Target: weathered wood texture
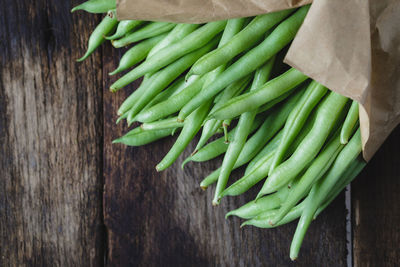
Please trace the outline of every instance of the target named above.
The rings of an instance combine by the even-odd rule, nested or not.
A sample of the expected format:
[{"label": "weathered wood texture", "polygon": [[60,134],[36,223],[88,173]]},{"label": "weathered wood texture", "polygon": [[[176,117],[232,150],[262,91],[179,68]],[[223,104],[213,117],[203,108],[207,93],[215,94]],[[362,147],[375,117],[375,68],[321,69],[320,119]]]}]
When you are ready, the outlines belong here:
[{"label": "weathered wood texture", "polygon": [[353,245],[353,250],[354,266],[358,267],[373,266],[400,266],[400,199],[399,195],[400,189],[400,159],[399,155],[400,147],[400,127],[396,127],[398,128],[393,132],[352,185],[352,194],[353,234],[354,238]]},{"label": "weathered wood texture", "polygon": [[[141,147],[127,147],[117,144],[112,145],[111,141],[127,131],[125,124],[115,125],[117,108],[130,91],[137,87],[139,81],[114,95],[109,92],[108,87],[115,78],[108,78],[104,75],[104,172],[105,180],[104,203],[104,218],[108,235],[108,249],[107,266],[286,266],[290,264],[289,251],[291,239],[297,224],[293,224],[270,230],[266,230],[250,227],[240,228],[240,220],[236,218],[225,220],[225,213],[255,197],[257,190],[253,190],[244,197],[224,199],[219,207],[212,207],[213,187],[204,192],[198,187],[201,179],[220,164],[218,160],[201,164],[188,164],[183,171],[180,167],[183,158],[188,156],[194,147],[190,146],[175,164],[166,171],[157,173],[154,168],[173,144],[175,137],[169,138]],[[297,266],[346,266],[346,227],[344,195],[341,195],[330,208],[313,223],[306,237]],[[107,73],[117,66],[118,52],[106,46],[104,50],[103,74]]]},{"label": "weathered wood texture", "polygon": [[101,57],[100,52],[83,63],[76,63],[75,59],[84,53],[89,34],[98,21],[98,17],[79,14],[71,15],[69,9],[79,1],[22,1],[0,0],[1,9],[0,14],[0,214],[0,266],[101,266],[103,262],[104,227],[102,221],[102,168],[102,122]]}]

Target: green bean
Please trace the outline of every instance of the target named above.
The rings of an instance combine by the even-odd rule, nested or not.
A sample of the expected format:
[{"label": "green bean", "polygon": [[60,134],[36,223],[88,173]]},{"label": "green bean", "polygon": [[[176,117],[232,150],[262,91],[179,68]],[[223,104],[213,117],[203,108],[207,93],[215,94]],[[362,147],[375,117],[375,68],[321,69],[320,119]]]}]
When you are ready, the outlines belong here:
[{"label": "green bean", "polygon": [[341,112],[347,101],[347,98],[332,91],[318,107],[316,118],[312,128],[305,138],[304,138],[290,158],[275,168],[275,169],[266,181],[257,197],[257,198],[261,196],[275,191],[286,184],[300,173],[315,157],[327,139],[335,123],[340,116]]},{"label": "green bean", "polygon": [[[257,110],[253,111],[247,112],[240,116],[239,121],[237,126],[237,130],[233,138],[233,140],[229,145],[224,157],[219,176],[217,182],[213,203],[215,205],[219,204],[220,196],[224,190],[228,181],[231,172],[234,168],[234,166],[244,146],[248,136],[250,132],[250,128],[255,117],[257,113]],[[251,91],[256,89],[267,81],[271,72],[274,61],[274,57],[268,62],[256,72],[253,83],[249,91]]]},{"label": "green bean", "polygon": [[109,75],[114,75],[131,67],[138,63],[144,59],[145,59],[151,49],[164,38],[168,35],[166,34],[162,34],[145,40],[139,43],[128,50],[121,58],[119,62],[119,66],[114,71],[109,73]]},{"label": "green bean", "polygon": [[193,66],[189,72],[195,74],[199,73],[204,74],[229,61],[242,52],[249,48],[262,38],[266,32],[289,15],[294,9],[289,10],[285,10],[257,16],[241,31],[237,34],[228,42],[224,45],[199,59]]},{"label": "green bean", "polygon": [[149,58],[163,48],[177,42],[181,40],[188,35],[198,28],[201,25],[195,24],[185,24],[181,23],[183,24],[177,24],[161,42],[160,42],[149,52],[148,57]]},{"label": "green bean", "polygon": [[83,10],[90,13],[107,13],[108,11],[116,8],[116,1],[114,0],[89,0],[75,7],[70,12],[74,12],[78,10]]},{"label": "green bean", "polygon": [[[213,84],[203,90],[197,95],[186,105],[182,109],[178,117],[183,120],[187,116],[195,109],[204,102],[212,98],[222,90],[229,84],[247,75],[255,70],[262,65],[274,55],[282,49],[293,39],[305,16],[308,10],[309,6],[306,6],[301,8],[293,15],[278,25],[274,31],[260,44],[238,59],[238,60],[225,70]],[[246,39],[241,41],[246,42]],[[242,113],[237,113],[236,116]]]},{"label": "green bean", "polygon": [[[297,100],[301,95],[302,91],[299,91],[297,94],[292,96],[289,100],[279,107],[274,108],[271,113],[252,137],[248,139],[239,155],[236,163],[238,167],[241,166],[251,160],[276,133],[281,129],[285,122],[289,113],[295,104]],[[201,182],[200,187],[205,188],[217,181],[219,175],[220,169],[217,169],[215,172],[208,176]],[[225,145],[225,151],[227,148]]]},{"label": "green bean", "polygon": [[179,156],[194,137],[199,130],[204,119],[208,114],[211,103],[211,101],[207,102],[209,103],[205,103],[194,112],[185,122],[181,132],[175,143],[168,153],[156,167],[157,171],[161,171],[172,165]]},{"label": "green bean", "polygon": [[322,85],[314,81],[312,81],[306,90],[305,93],[296,106],[290,114],[286,123],[284,127],[284,133],[280,144],[275,154],[269,171],[269,175],[271,175],[272,171],[281,163],[286,152],[288,148],[302,128],[308,116],[314,108],[319,102],[326,93],[328,89]]},{"label": "green bean", "polygon": [[171,82],[180,75],[188,68],[201,56],[212,49],[217,44],[217,40],[212,40],[209,44],[184,56],[166,67],[158,72],[156,78],[154,78],[149,87],[143,92],[138,101],[134,103],[129,112],[128,119],[128,123],[131,123],[131,119],[133,119],[151,99],[164,89]]},{"label": "green bean", "polygon": [[108,40],[112,40],[120,38],[127,34],[135,28],[144,23],[144,21],[136,20],[123,20],[119,22],[116,32],[113,35],[105,37]]},{"label": "green bean", "polygon": [[180,92],[164,101],[159,103],[148,109],[143,111],[144,112],[139,113],[136,119],[141,122],[151,122],[162,118],[172,114],[176,112],[190,99],[201,90],[203,83],[204,85],[205,77],[201,77],[197,76],[195,79],[191,79],[192,81],[189,80],[187,86]]},{"label": "green bean", "polygon": [[296,259],[306,232],[318,208],[341,177],[346,170],[361,152],[361,136],[359,128],[347,145],[342,150],[337,157],[333,165],[327,173],[324,178],[319,180],[312,188],[306,200],[304,210],[301,216],[293,238],[290,250],[290,256],[292,260]]},{"label": "green bean", "polygon": [[[224,31],[219,44],[218,47],[222,46],[235,36],[242,28],[244,24],[246,19],[241,18],[239,19],[232,19],[228,20]],[[217,120],[207,120],[204,125],[202,129],[202,133],[199,141],[197,144],[193,153],[196,153],[200,148],[204,146],[211,136],[212,136],[216,133],[220,126],[221,122]],[[228,63],[221,65],[215,69],[210,72],[206,74],[206,80],[203,87],[209,86],[218,76],[218,75],[224,71]],[[214,100],[215,103],[219,102],[219,100]],[[215,104],[213,108],[215,108]]]},{"label": "green bean", "polygon": [[115,139],[112,143],[122,143],[129,146],[141,146],[155,141],[170,135],[172,135],[174,129],[170,128],[169,129],[157,130],[144,130],[139,127],[138,127],[134,129],[135,131],[128,132],[127,134],[119,138]]},{"label": "green bean", "polygon": [[260,199],[256,202],[255,200],[251,201],[240,207],[227,213],[225,217],[236,216],[245,219],[249,219],[254,217],[261,213],[269,210],[273,210],[279,207],[286,198],[288,194],[290,189],[285,188],[275,193],[267,196]]},{"label": "green bean", "polygon": [[352,104],[349,110],[342,128],[340,135],[341,143],[343,144],[347,144],[349,138],[352,132],[352,130],[357,123],[359,114],[359,107],[357,102],[352,100]]},{"label": "green bean", "polygon": [[166,32],[169,32],[176,24],[165,22],[151,22],[138,30],[126,35],[120,39],[114,40],[111,41],[113,46],[116,48],[120,48],[139,41],[159,35]]},{"label": "green bean", "polygon": [[[299,71],[293,68],[279,76],[269,81],[258,89],[236,97],[230,100],[209,115],[210,117],[220,119],[225,119],[235,117],[245,112],[255,110],[260,106],[282,95],[295,87],[305,81],[308,77],[303,74]],[[180,116],[177,117],[181,118]]]},{"label": "green bean", "polygon": [[145,123],[141,125],[141,128],[144,130],[158,130],[172,128],[179,128],[183,127],[183,122],[179,122],[177,121],[177,117],[172,117],[166,119],[149,123]]},{"label": "green bean", "polygon": [[86,52],[84,56],[76,60],[79,62],[84,60],[90,56],[94,51],[94,50],[102,44],[105,40],[104,36],[110,33],[115,27],[118,23],[117,19],[114,17],[107,14],[94,30],[91,35],[88,42],[88,47]]},{"label": "green bean", "polygon": [[296,92],[297,87],[296,87],[292,89],[278,97],[259,107],[258,109],[257,107],[257,112],[264,112],[270,109],[276,105],[280,103],[284,100],[288,98],[295,90]]},{"label": "green bean", "polygon": [[216,22],[211,22],[199,28],[178,42],[167,46],[160,50],[151,57],[125,75],[111,86],[110,91],[116,91],[137,79],[147,73],[152,73],[162,68],[183,56],[203,46],[208,43],[222,31],[227,21],[218,21]]},{"label": "green bean", "polygon": [[296,204],[300,199],[304,197],[305,193],[309,191],[312,185],[326,173],[335,160],[337,156],[343,147],[340,142],[340,137],[338,131],[335,136],[326,146],[314,160],[310,166],[300,179],[299,183],[293,188],[293,190],[281,207],[275,216],[272,217],[269,223],[273,225],[279,222]]}]

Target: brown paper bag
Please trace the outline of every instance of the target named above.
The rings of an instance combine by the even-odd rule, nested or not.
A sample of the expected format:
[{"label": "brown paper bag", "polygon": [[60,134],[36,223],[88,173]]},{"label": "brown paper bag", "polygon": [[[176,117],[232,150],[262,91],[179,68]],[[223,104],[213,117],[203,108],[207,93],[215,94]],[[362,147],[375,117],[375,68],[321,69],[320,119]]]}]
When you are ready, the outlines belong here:
[{"label": "brown paper bag", "polygon": [[[299,70],[334,91],[356,100],[360,103],[360,119],[364,159],[369,160],[400,120],[400,1],[396,0],[364,1],[356,0],[315,0],[304,22],[286,55],[285,62]],[[250,16],[308,4],[312,0],[178,0],[118,0],[117,5],[118,19],[133,19],[171,21],[194,23],[223,19]]]}]

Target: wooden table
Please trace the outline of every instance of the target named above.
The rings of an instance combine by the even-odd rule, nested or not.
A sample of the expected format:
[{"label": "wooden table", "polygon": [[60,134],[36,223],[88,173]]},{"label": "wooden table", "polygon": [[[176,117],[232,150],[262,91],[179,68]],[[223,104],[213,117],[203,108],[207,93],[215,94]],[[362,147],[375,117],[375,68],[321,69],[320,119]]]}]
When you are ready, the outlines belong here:
[{"label": "wooden table", "polygon": [[[346,197],[344,193],[313,223],[307,235],[298,261],[292,264],[289,259],[289,247],[296,224],[291,224],[272,230],[263,230],[250,227],[239,229],[240,221],[236,218],[225,220],[223,214],[253,197],[255,190],[243,197],[224,199],[220,207],[211,207],[212,191],[202,192],[197,185],[202,177],[218,165],[218,161],[202,164],[189,164],[183,171],[179,168],[182,158],[167,171],[157,174],[153,168],[173,144],[173,138],[164,140],[139,148],[127,148],[121,145],[111,145],[111,141],[126,130],[124,126],[115,124],[117,107],[133,87],[113,95],[107,90],[113,79],[106,74],[116,66],[119,54],[107,44],[82,64],[74,60],[83,55],[90,32],[100,20],[100,16],[86,14],[81,12],[71,15],[69,9],[79,1],[21,0],[0,0],[2,8],[0,12],[0,197],[0,266],[281,266],[395,266],[399,264],[400,218],[400,190],[399,167],[400,129],[395,130],[352,186]],[[350,212],[346,211],[345,198]]]}]

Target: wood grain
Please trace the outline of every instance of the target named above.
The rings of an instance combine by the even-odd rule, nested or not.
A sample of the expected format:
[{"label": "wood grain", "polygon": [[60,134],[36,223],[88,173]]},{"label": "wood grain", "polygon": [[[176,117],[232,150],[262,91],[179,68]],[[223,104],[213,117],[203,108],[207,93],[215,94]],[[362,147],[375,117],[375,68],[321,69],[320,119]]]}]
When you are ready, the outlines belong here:
[{"label": "wood grain", "polygon": [[397,127],[376,154],[352,185],[352,193],[353,233],[354,239],[353,244],[354,266],[358,267],[373,266],[399,266],[400,246],[399,248],[400,234],[400,198],[399,194],[400,190],[399,162],[400,140],[400,127]]},{"label": "wood grain", "polygon": [[69,9],[79,1],[22,1],[0,0],[1,9],[0,14],[0,177],[0,266],[101,266],[103,262],[103,254],[104,230],[101,215],[102,170],[101,166],[102,156],[102,111],[101,70],[101,58],[99,52],[81,65],[75,62],[84,52],[90,32],[98,21],[97,16],[91,17],[81,14],[71,15]]},{"label": "wood grain", "polygon": [[[277,229],[267,230],[250,227],[240,229],[240,220],[236,218],[225,220],[225,212],[240,206],[256,196],[257,190],[253,190],[244,197],[224,199],[219,207],[212,207],[213,188],[203,191],[198,187],[201,179],[220,164],[221,159],[201,164],[188,164],[183,171],[180,167],[181,162],[194,149],[193,142],[176,163],[164,172],[157,173],[154,168],[173,144],[175,137],[168,138],[142,147],[128,147],[118,144],[111,145],[111,141],[127,131],[126,124],[115,125],[116,112],[123,99],[140,84],[137,82],[116,94],[111,94],[107,88],[117,78],[108,78],[104,77],[104,174],[105,178],[104,199],[104,220],[107,228],[108,240],[107,266],[287,266],[292,264],[289,258],[289,248],[296,224],[287,225]],[[306,237],[297,266],[346,266],[346,226],[344,196],[342,194],[312,225]],[[105,45],[104,52],[104,75],[117,65],[119,53]]]}]

